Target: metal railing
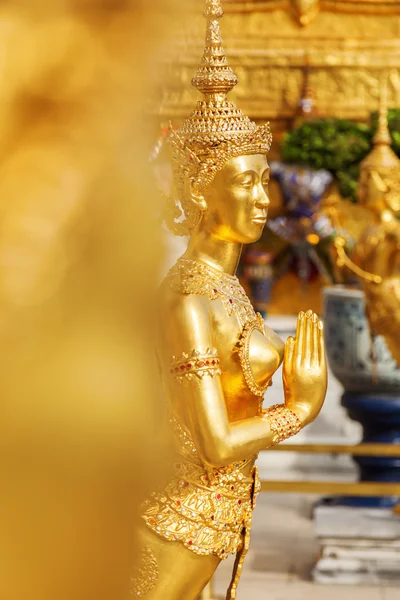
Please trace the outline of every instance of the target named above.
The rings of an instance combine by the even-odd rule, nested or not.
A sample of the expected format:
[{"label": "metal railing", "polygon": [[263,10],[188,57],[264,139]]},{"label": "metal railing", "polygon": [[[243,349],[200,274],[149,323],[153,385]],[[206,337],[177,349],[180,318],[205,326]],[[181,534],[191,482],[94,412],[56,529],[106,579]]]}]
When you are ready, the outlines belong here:
[{"label": "metal railing", "polygon": [[[302,493],[306,494],[350,496],[364,497],[368,496],[385,497],[400,497],[400,483],[356,482],[351,483],[326,481],[307,481],[261,480],[261,491],[272,493]],[[379,444],[342,445],[338,444],[282,444],[268,450],[278,452],[292,452],[300,454],[325,454],[340,455],[386,457],[400,458],[400,445]],[[215,595],[212,579],[201,595],[200,600],[224,600]],[[400,516],[400,503],[392,510]]]}]

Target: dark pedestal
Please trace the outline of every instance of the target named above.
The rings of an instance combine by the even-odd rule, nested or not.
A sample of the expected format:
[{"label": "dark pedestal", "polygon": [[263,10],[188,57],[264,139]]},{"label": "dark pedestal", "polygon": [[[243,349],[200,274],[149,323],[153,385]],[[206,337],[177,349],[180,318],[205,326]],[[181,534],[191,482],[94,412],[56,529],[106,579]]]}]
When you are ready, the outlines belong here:
[{"label": "dark pedestal", "polygon": [[[363,428],[363,443],[392,444],[400,444],[400,391],[398,396],[367,393],[346,392],[342,398],[342,405],[347,411],[350,418],[360,423]],[[360,482],[400,483],[400,458],[392,457],[358,456],[353,458],[360,470]],[[382,498],[376,497],[354,498],[338,498],[338,504],[350,506],[375,507],[392,507],[400,502],[400,497],[394,497]]]}]

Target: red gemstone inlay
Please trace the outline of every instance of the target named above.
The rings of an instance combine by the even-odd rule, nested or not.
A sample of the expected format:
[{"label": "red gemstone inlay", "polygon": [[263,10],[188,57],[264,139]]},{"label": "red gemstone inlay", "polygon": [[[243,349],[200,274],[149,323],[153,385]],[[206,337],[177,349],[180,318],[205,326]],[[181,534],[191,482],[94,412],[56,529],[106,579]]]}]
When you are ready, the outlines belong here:
[{"label": "red gemstone inlay", "polygon": [[213,514],[211,517],[211,521],[212,519],[214,522],[215,518]]},{"label": "red gemstone inlay", "polygon": [[231,486],[231,487],[232,492],[235,488],[234,486]]},{"label": "red gemstone inlay", "polygon": [[241,505],[242,501],[240,500],[238,500],[238,504]]},{"label": "red gemstone inlay", "polygon": [[186,369],[185,368],[185,365],[181,365],[180,368],[182,370]]},{"label": "red gemstone inlay", "polygon": [[213,359],[212,364],[215,365],[216,363],[215,359],[214,361]]},{"label": "red gemstone inlay", "polygon": [[184,485],[184,487],[188,487],[189,486],[189,482],[185,482]]},{"label": "red gemstone inlay", "polygon": [[231,299],[229,300],[230,304],[233,304],[233,300]]},{"label": "red gemstone inlay", "polygon": [[188,369],[192,368],[192,364],[188,364],[187,367]]},{"label": "red gemstone inlay", "polygon": [[213,293],[218,293],[218,290],[216,289],[212,290],[215,292]]},{"label": "red gemstone inlay", "polygon": [[189,545],[192,545],[193,543],[191,539],[189,542]]},{"label": "red gemstone inlay", "polygon": [[221,499],[221,495],[220,494],[216,494],[218,495],[216,496],[219,501]]},{"label": "red gemstone inlay", "polygon": [[198,361],[198,363],[197,363],[199,367],[203,367],[204,366],[204,362],[202,361]]},{"label": "red gemstone inlay", "polygon": [[177,504],[179,506],[181,506],[181,503],[178,499]]},{"label": "red gemstone inlay", "polygon": [[206,361],[206,365],[209,365],[210,363],[210,361]]}]

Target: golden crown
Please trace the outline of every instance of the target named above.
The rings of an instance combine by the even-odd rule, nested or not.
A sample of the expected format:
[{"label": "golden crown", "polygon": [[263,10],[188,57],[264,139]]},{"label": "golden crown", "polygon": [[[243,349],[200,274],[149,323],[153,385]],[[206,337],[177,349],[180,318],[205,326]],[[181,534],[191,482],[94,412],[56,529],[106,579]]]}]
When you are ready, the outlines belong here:
[{"label": "golden crown", "polygon": [[168,225],[173,232],[182,235],[187,234],[197,223],[200,215],[190,207],[184,193],[185,180],[190,179],[197,190],[201,192],[210,184],[218,171],[222,169],[228,160],[238,156],[256,154],[265,154],[271,149],[272,137],[269,124],[258,126],[242,113],[233,102],[227,101],[227,95],[237,84],[238,80],[228,63],[222,43],[220,20],[223,15],[221,0],[206,0],[204,15],[207,21],[205,49],[201,63],[196,75],[192,80],[192,85],[203,94],[203,99],[198,102],[192,114],[177,131],[171,131],[170,138],[173,154],[174,179],[179,201],[184,211],[186,220],[178,224],[175,219],[180,215],[176,208],[173,217],[173,222],[167,221]]},{"label": "golden crown", "polygon": [[373,147],[371,151],[360,165],[361,170],[375,170],[379,173],[384,173],[394,171],[398,174],[400,166],[400,160],[396,155],[392,149],[392,142],[388,124],[387,78],[382,75],[380,87],[380,101],[378,127],[375,135],[373,139]]}]

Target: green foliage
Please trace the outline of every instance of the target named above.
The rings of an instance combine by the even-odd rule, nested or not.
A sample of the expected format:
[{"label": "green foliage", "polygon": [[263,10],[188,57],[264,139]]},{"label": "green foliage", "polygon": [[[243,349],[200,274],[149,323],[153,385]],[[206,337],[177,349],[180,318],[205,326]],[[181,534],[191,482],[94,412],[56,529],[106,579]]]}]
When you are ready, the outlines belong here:
[{"label": "green foliage", "polygon": [[[356,201],[359,173],[359,164],[370,151],[372,147],[372,141],[377,125],[377,112],[371,116],[371,125],[365,125],[342,119],[327,118],[306,122],[285,136],[281,149],[282,157],[284,161],[305,165],[314,169],[325,169],[331,172],[337,180],[342,196]],[[393,141],[393,149],[400,157],[400,109],[391,109],[388,114],[389,126]]]}]

